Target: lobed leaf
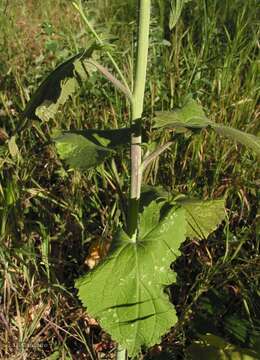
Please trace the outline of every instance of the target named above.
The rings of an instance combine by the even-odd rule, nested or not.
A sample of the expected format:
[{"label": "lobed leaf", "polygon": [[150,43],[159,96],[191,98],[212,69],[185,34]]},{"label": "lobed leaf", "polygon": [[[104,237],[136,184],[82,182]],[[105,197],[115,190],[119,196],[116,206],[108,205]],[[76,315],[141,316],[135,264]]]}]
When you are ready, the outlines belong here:
[{"label": "lobed leaf", "polygon": [[180,198],[176,200],[177,204],[181,205],[186,211],[186,219],[188,224],[187,229],[186,236],[192,238],[207,238],[218,226],[225,218],[225,199],[213,200],[205,200],[207,201],[184,198]]},{"label": "lobed leaf", "polygon": [[184,128],[182,127],[189,128],[204,128],[210,125],[210,121],[207,118],[202,108],[196,101],[189,97],[184,104],[184,106],[173,111],[156,112],[156,116],[154,120],[154,128],[163,128],[161,127],[170,128]]},{"label": "lobed leaf", "polygon": [[99,164],[105,160],[109,156],[113,153],[113,150],[97,145],[87,139],[81,135],[73,133],[67,133],[55,139],[56,148],[60,158],[66,162],[68,166],[75,169],[86,170]]},{"label": "lobed leaf", "polygon": [[[225,218],[225,199],[211,200],[207,200],[191,199],[180,193],[176,192],[167,193],[162,187],[157,187],[146,185],[142,188],[140,203],[141,207],[146,206],[149,202],[157,200],[167,204],[166,200],[167,200],[171,194],[171,203],[183,207],[185,211],[187,223],[187,227],[186,236],[192,238],[207,238],[218,226]],[[152,215],[151,213],[150,219],[152,219]]]},{"label": "lobed leaf", "polygon": [[223,135],[230,138],[235,141],[239,142],[254,151],[260,156],[260,139],[259,137],[236,129],[231,127],[216,123],[208,119],[207,118],[202,108],[196,101],[189,97],[185,102],[183,107],[170,112],[157,112],[154,121],[154,128],[170,128],[183,129],[183,128],[196,130],[197,129],[201,129],[207,127],[214,129],[218,134]]},{"label": "lobed leaf", "polygon": [[177,319],[175,310],[164,291],[164,287],[171,284],[175,280],[176,274],[170,269],[170,265],[179,253],[179,246],[185,239],[185,230],[186,226],[184,209],[172,208],[161,220],[160,215],[161,205],[153,202],[144,210],[140,220],[140,235],[136,241],[132,240],[121,228],[115,238],[110,254],[106,260],[76,282],[76,286],[79,290],[79,296],[89,313],[98,320],[103,328],[122,346],[127,349],[129,356],[137,355],[142,346],[149,347],[160,341],[161,336],[166,332],[176,323]]}]

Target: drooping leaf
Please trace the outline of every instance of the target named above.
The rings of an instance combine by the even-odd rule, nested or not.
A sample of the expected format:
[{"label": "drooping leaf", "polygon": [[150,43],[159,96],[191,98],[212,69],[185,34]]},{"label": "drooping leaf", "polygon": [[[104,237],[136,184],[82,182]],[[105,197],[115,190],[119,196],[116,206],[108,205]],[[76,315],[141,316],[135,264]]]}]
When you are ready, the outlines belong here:
[{"label": "drooping leaf", "polygon": [[53,139],[55,143],[57,151],[61,159],[65,161],[71,168],[82,170],[86,170],[103,162],[108,157],[115,154],[114,149],[120,146],[127,145],[130,140],[130,128],[123,128],[125,129],[105,130],[95,130],[93,129],[83,130],[62,132],[59,136],[55,136]]},{"label": "drooping leaf", "polygon": [[207,238],[210,233],[212,233],[225,218],[225,199],[213,200],[208,200],[204,201],[202,200],[198,200],[188,199],[184,197],[176,200],[177,204],[181,205],[186,211],[187,226],[187,230],[186,235],[191,238]]},{"label": "drooping leaf", "polygon": [[207,127],[214,129],[218,134],[228,137],[235,141],[239,142],[254,151],[260,156],[260,137],[241,131],[231,127],[216,123],[208,119],[207,118],[202,108],[196,101],[189,97],[184,104],[183,107],[170,112],[169,111],[163,112],[157,112],[154,121],[154,128],[168,128],[183,129],[183,128],[196,130],[197,129],[201,129]]},{"label": "drooping leaf", "polygon": [[211,334],[201,336],[201,340],[195,341],[188,347],[187,352],[189,359],[194,360],[200,359],[201,360],[256,360],[260,358],[260,354],[250,349],[243,349],[236,346],[227,342],[223,339],[215,335]]},{"label": "drooping leaf", "polygon": [[[123,347],[127,349],[129,356],[137,355],[142,346],[149,347],[160,341],[161,336],[173,326],[177,320],[176,313],[166,294],[163,290],[165,286],[171,284],[175,279],[175,273],[170,270],[170,265],[179,253],[178,249],[181,243],[185,238],[185,230],[186,226],[184,209],[172,208],[164,218],[160,220],[160,205],[152,202],[143,212],[140,222],[140,235],[137,241],[128,237],[124,231],[120,230],[113,242],[113,246],[110,254],[106,260],[76,282],[76,286],[79,290],[79,297],[91,315],[98,320],[103,328]],[[151,216],[154,220],[153,224],[150,220]]]},{"label": "drooping leaf", "polygon": [[39,118],[44,121],[46,121],[54,117],[60,106],[64,104],[68,98],[70,96],[74,93],[78,86],[79,82],[86,79],[89,74],[90,66],[84,61],[88,59],[96,48],[94,44],[89,49],[74,56],[57,67],[42,83],[36,91],[27,105],[23,113],[23,116],[29,118]]},{"label": "drooping leaf", "polygon": [[107,157],[112,155],[115,152],[111,149],[97,145],[83,136],[78,134],[72,133],[67,133],[56,138],[55,139],[55,144],[60,158],[66,162],[68,166],[75,169],[86,170],[92,167],[96,166],[104,161]]},{"label": "drooping leaf", "polygon": [[227,137],[239,142],[248,148],[250,148],[255,151],[259,156],[260,154],[260,137],[255,135],[244,132],[237,129],[219,124],[212,122],[211,127],[219,134]]}]

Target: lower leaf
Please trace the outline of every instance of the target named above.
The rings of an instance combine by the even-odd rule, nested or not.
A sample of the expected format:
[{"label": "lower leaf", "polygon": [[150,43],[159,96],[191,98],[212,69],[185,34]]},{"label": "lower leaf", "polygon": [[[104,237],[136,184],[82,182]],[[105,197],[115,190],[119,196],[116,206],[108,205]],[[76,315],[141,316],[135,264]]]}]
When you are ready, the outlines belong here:
[{"label": "lower leaf", "polygon": [[170,265],[175,259],[178,254],[178,249],[181,243],[185,238],[186,225],[184,209],[172,208],[160,222],[156,214],[153,219],[158,219],[158,223],[152,223],[143,219],[157,212],[160,206],[154,202],[144,210],[141,221],[146,227],[141,236],[135,243],[123,230],[119,231],[114,241],[114,245],[109,257],[92,271],[77,281],[76,286],[79,290],[79,296],[91,316],[97,319],[105,330],[122,346],[127,349],[129,356],[136,356],[143,346],[148,347],[160,341],[161,336],[165,334],[176,322],[177,318],[175,310],[164,291],[164,287],[171,284],[175,279],[175,273],[170,269]]}]

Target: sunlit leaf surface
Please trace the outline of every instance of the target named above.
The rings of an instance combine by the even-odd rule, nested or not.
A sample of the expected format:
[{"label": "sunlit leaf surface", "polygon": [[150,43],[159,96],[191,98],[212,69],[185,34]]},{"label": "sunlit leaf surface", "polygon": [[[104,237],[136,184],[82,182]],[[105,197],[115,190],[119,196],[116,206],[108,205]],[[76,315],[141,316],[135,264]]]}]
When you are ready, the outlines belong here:
[{"label": "sunlit leaf surface", "polygon": [[255,136],[228,126],[223,125],[207,119],[202,107],[196,101],[189,97],[184,104],[182,108],[179,108],[173,111],[157,112],[154,121],[154,128],[172,128],[179,129],[183,128],[192,129],[201,129],[207,127],[214,129],[218,134],[228,137],[235,141],[239,142],[254,151],[260,156],[260,140],[259,136]]},{"label": "sunlit leaf surface", "polygon": [[207,238],[209,234],[213,232],[220,224],[225,218],[225,199],[213,200],[205,200],[207,201],[200,200],[196,200],[185,198],[177,200],[177,203],[181,205],[186,211],[186,218],[188,223],[186,235],[191,238]]},{"label": "sunlit leaf surface", "polygon": [[129,356],[137,355],[143,345],[148,347],[160,341],[161,336],[166,332],[176,323],[177,319],[175,310],[164,290],[165,286],[170,284],[175,280],[176,274],[170,269],[170,265],[179,253],[179,246],[185,238],[185,209],[172,208],[164,218],[160,220],[160,205],[153,201],[144,211],[140,220],[140,235],[137,241],[130,239],[124,231],[120,230],[114,240],[110,254],[106,260],[89,273],[78,280],[76,286],[79,290],[79,296],[89,313],[98,320],[103,328],[122,346],[127,349]]},{"label": "sunlit leaf surface", "polygon": [[70,59],[58,66],[42,83],[31,98],[24,111],[22,116],[29,118],[39,118],[45,122],[54,117],[60,106],[64,104],[68,98],[68,97],[72,95],[78,87],[80,82],[81,81],[86,79],[91,71],[92,67],[85,61],[90,57],[95,49],[94,45],[87,50],[76,55]]}]

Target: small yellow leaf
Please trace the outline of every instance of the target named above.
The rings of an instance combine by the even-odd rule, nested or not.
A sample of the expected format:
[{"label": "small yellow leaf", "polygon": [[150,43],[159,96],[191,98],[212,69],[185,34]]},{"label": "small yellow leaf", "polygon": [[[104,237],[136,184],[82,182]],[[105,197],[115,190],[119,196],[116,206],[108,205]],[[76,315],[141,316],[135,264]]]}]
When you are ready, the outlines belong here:
[{"label": "small yellow leaf", "polygon": [[15,136],[12,136],[8,142],[8,146],[9,150],[10,153],[13,158],[17,157],[19,154],[19,150],[15,140]]}]

